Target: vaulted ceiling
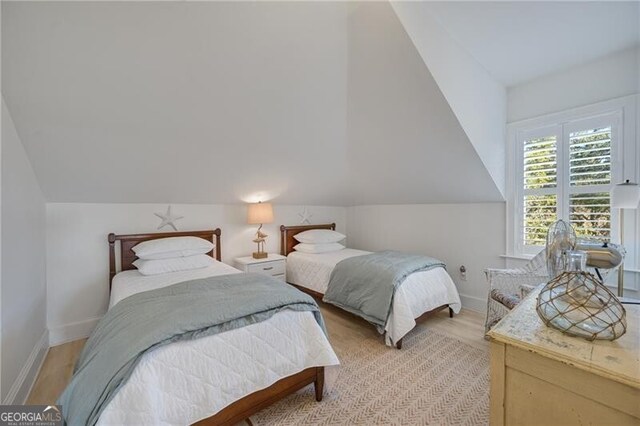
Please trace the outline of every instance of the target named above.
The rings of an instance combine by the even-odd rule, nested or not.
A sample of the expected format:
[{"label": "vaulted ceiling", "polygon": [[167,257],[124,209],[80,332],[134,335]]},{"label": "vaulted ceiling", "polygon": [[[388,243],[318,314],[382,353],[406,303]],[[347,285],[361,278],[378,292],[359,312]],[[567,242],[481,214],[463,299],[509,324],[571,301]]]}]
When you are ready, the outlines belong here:
[{"label": "vaulted ceiling", "polygon": [[[428,203],[501,201],[504,182],[504,111],[484,115],[455,90],[469,84],[469,74],[443,72],[434,47],[420,44],[421,32],[412,29],[388,3],[281,2],[52,2],[2,2],[2,92],[47,200],[54,202],[131,202],[228,203],[272,199],[284,204],[348,205],[382,203]],[[443,25],[429,26],[440,37],[451,37]],[[453,20],[441,6],[434,10],[439,20]],[[492,95],[501,98],[504,86],[496,82]]]},{"label": "vaulted ceiling", "polygon": [[[349,18],[348,127],[349,164],[351,168],[351,181],[355,185],[354,204],[407,204],[422,200],[437,200],[442,203],[496,201],[502,199],[499,189],[449,102],[398,18],[387,2],[376,2],[354,9]],[[495,124],[501,136],[504,120],[499,120]],[[504,137],[498,144],[504,148]],[[496,157],[504,156],[497,149]]]}]

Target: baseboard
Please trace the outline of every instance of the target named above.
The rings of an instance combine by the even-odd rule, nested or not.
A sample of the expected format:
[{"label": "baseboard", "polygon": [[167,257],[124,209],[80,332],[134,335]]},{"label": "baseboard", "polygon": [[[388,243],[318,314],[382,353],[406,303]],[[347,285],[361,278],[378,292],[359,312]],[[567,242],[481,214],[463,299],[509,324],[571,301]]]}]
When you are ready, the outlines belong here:
[{"label": "baseboard", "polygon": [[56,346],[72,341],[88,337],[95,327],[100,318],[101,317],[95,317],[86,320],[50,328],[49,333],[49,346]]},{"label": "baseboard", "polygon": [[7,405],[20,405],[25,403],[38,375],[46,356],[49,346],[49,333],[46,329],[43,334],[34,347],[5,398],[2,404]]},{"label": "baseboard", "polygon": [[466,309],[474,311],[480,313],[485,314],[487,306],[487,300],[485,299],[467,295],[463,294],[460,294],[460,298],[462,303],[462,306]]}]

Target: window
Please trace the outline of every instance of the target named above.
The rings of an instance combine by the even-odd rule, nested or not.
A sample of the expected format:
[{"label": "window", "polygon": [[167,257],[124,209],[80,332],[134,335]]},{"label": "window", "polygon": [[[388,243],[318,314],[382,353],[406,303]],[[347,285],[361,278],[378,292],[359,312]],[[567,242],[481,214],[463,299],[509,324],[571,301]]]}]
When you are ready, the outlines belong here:
[{"label": "window", "polygon": [[516,156],[515,203],[519,218],[516,233],[516,246],[521,253],[534,253],[545,244],[547,228],[558,219],[564,219],[572,224],[578,236],[606,241],[611,240],[614,216],[610,206],[610,192],[612,185],[620,180],[620,161],[617,161],[620,115],[615,112],[604,115],[518,131],[516,138]]},{"label": "window", "polygon": [[558,199],[557,194],[557,177],[558,173],[557,160],[557,136],[554,134],[549,136],[535,137],[523,141],[523,197],[523,241],[526,246],[534,246],[544,244],[548,227],[556,220]]}]

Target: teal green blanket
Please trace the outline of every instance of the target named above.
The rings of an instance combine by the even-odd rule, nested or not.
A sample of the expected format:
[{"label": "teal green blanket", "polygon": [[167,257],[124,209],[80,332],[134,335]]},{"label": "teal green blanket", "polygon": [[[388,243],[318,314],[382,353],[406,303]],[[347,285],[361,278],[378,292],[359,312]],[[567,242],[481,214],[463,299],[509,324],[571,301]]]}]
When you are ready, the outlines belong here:
[{"label": "teal green blanket", "polygon": [[281,310],[312,311],[318,323],[324,329],[323,319],[316,303],[311,297],[274,278],[256,274],[244,273],[219,276],[185,282],[133,295],[119,302],[105,314],[88,340],[76,365],[72,380],[58,401],[62,408],[64,418],[69,425],[95,425],[103,410],[122,386],[126,383],[140,359],[147,352],[176,341],[195,339],[223,332],[266,320]]},{"label": "teal green blanket", "polygon": [[337,306],[360,317],[377,326],[379,333],[383,332],[388,319],[396,289],[412,273],[439,267],[446,267],[442,261],[426,256],[414,255],[393,251],[384,251],[361,256],[352,257],[340,261],[333,270],[323,301]]}]

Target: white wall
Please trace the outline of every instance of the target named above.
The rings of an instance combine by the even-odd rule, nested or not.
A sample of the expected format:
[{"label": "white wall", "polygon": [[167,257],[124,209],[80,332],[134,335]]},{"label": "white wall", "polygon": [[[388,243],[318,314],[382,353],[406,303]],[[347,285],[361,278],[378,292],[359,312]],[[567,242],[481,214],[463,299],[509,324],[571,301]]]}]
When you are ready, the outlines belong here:
[{"label": "white wall", "polygon": [[2,208],[1,220],[2,224],[1,246],[2,263],[1,278],[2,304],[1,311],[2,319],[1,400],[5,403],[23,403],[46,351],[48,341],[46,325],[45,242],[45,202],[40,188],[3,99],[2,106],[1,204]]},{"label": "white wall", "polygon": [[433,16],[430,2],[391,1],[391,5],[430,71],[492,178],[500,192],[504,197],[506,184],[505,177],[505,154],[506,92],[504,86],[495,80],[486,69],[471,56],[448,32],[445,26],[441,25]]},{"label": "white wall", "polygon": [[[155,232],[159,221],[153,212],[165,212],[167,204],[83,204],[49,203],[47,207],[47,249],[48,323],[52,345],[87,336],[97,321],[104,313],[108,304],[108,251],[107,236],[111,231],[118,234]],[[222,258],[224,262],[232,264],[235,257],[249,254],[256,249],[252,239],[257,227],[246,223],[246,205],[172,205],[172,213],[185,217],[177,223],[179,230],[191,230],[221,228]],[[299,225],[302,206],[274,205],[275,223],[263,227],[268,236],[266,250],[270,252],[280,252],[279,225]],[[312,223],[336,223],[338,230],[344,232],[346,228],[346,208],[308,206]]]},{"label": "white wall", "polygon": [[[473,204],[388,205],[349,207],[347,213],[348,235],[351,247],[373,251],[377,250],[390,249],[424,254],[441,259],[447,264],[447,270],[457,285],[464,307],[482,312],[486,309],[486,297],[488,288],[483,271],[486,267],[504,267],[504,260],[500,257],[505,251],[505,203],[479,203]],[[460,277],[459,268],[463,264],[467,270],[467,278],[464,282]]]},{"label": "white wall", "polygon": [[545,76],[520,85],[509,88],[507,94],[507,117],[508,123],[604,101],[640,92],[639,70],[640,49],[629,49],[599,59],[595,61]]}]

